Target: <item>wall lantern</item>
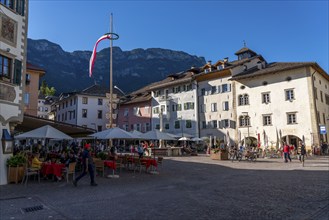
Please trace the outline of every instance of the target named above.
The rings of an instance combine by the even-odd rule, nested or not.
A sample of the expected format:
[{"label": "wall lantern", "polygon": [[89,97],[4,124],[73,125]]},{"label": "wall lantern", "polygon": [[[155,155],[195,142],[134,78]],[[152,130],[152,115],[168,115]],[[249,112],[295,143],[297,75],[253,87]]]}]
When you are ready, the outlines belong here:
[{"label": "wall lantern", "polygon": [[10,134],[7,129],[3,129],[2,132],[2,136],[1,141],[3,149],[3,153],[6,154],[12,153],[13,151],[13,146],[14,140]]}]

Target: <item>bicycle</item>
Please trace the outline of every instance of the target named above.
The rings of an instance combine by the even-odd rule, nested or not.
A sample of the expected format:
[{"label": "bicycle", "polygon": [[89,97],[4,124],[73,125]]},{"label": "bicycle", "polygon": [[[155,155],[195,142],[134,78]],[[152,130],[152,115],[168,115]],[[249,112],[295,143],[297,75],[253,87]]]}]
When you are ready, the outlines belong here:
[{"label": "bicycle", "polygon": [[236,157],[236,160],[241,161],[242,157],[242,152],[235,149],[234,149],[229,152],[229,153],[231,161],[233,162]]}]

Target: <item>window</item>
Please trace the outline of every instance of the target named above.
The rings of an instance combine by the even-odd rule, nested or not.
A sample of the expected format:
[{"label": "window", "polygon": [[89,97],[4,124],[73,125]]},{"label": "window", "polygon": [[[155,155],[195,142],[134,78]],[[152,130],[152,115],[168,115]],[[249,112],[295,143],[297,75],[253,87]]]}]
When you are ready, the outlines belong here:
[{"label": "window", "polygon": [[82,116],[83,118],[87,118],[87,109],[82,109]]},{"label": "window", "polygon": [[165,129],[168,130],[169,128],[169,123],[165,123]]},{"label": "window", "polygon": [[296,118],[296,113],[287,113],[287,124],[296,124],[297,123]]},{"label": "window", "polygon": [[329,97],[326,93],[325,95],[325,102],[328,106],[329,104]]},{"label": "window", "polygon": [[212,128],[217,128],[217,120],[212,120]]},{"label": "window", "polygon": [[57,120],[58,121],[60,121],[60,115],[58,115]]},{"label": "window", "polygon": [[206,121],[202,121],[202,123],[201,127],[204,129],[208,128],[207,127]]},{"label": "window", "polygon": [[265,126],[272,125],[271,116],[272,115],[263,115],[263,125]]},{"label": "window", "polygon": [[228,111],[229,109],[229,102],[228,101],[224,101],[223,104],[223,109],[224,111]]},{"label": "window", "polygon": [[230,122],[228,119],[224,119],[223,121],[222,119],[222,123],[221,121],[223,128],[228,128],[230,125],[229,121]]},{"label": "window", "polygon": [[180,129],[180,121],[175,121],[174,124],[174,128],[176,129]]},{"label": "window", "polygon": [[289,90],[285,90],[285,100],[287,100],[292,101],[294,98],[294,90],[292,89],[287,89]]},{"label": "window", "polygon": [[98,132],[102,131],[102,127],[103,126],[99,125],[97,127]]},{"label": "window", "polygon": [[324,92],[320,91],[320,99],[323,104],[323,93]]},{"label": "window", "polygon": [[216,86],[212,86],[211,89],[211,94],[215,94],[217,91],[217,87]]},{"label": "window", "polygon": [[151,130],[150,125],[149,123],[145,123],[145,131],[150,131]]},{"label": "window", "polygon": [[177,107],[177,111],[181,111],[182,109],[181,104],[178,104]]},{"label": "window", "polygon": [[249,105],[249,95],[247,94],[242,94],[244,95],[239,95],[238,97],[239,101],[238,99],[239,106],[245,105]]},{"label": "window", "polygon": [[86,97],[82,97],[82,104],[88,104],[88,98]]},{"label": "window", "polygon": [[98,110],[97,117],[98,119],[102,119],[102,110]]},{"label": "window", "polygon": [[206,92],[205,88],[202,88],[201,91],[201,96],[205,96]]},{"label": "window", "polygon": [[124,124],[123,126],[123,130],[128,131],[129,127],[129,125],[128,124]]},{"label": "window", "polygon": [[243,116],[240,116],[239,119],[239,126],[241,127],[245,127],[250,126],[250,117],[247,115]]},{"label": "window", "polygon": [[206,111],[206,104],[201,104],[200,107],[200,111],[201,113],[205,113]]},{"label": "window", "polygon": [[159,114],[159,107],[154,107],[153,110],[154,115],[155,114]]},{"label": "window", "polygon": [[174,87],[173,91],[174,90],[173,92],[175,93],[179,93],[181,90],[180,86],[176,86],[178,87]]},{"label": "window", "polygon": [[75,110],[73,110],[73,119],[75,119]]},{"label": "window", "polygon": [[11,62],[12,62],[10,58],[0,55],[0,77],[5,77],[10,79],[11,67]]},{"label": "window", "polygon": [[223,93],[232,91],[231,90],[231,85],[229,84],[223,84],[221,88],[221,92]]},{"label": "window", "polygon": [[186,128],[192,128],[192,121],[190,120],[186,120]]},{"label": "window", "polygon": [[184,103],[184,110],[187,110],[194,109],[194,103],[192,102],[186,102],[188,103]]},{"label": "window", "polygon": [[323,115],[323,123],[326,124],[326,117],[324,112]]},{"label": "window", "polygon": [[26,82],[25,80],[27,86],[28,84],[29,86],[31,79],[31,75],[27,73],[26,76]]},{"label": "window", "polygon": [[262,103],[266,103],[264,104],[270,103],[270,93],[263,93],[262,96]]},{"label": "window", "polygon": [[130,109],[126,108],[124,110],[124,116],[128,116],[129,112],[129,110]]},{"label": "window", "polygon": [[64,113],[63,112],[61,117],[63,122],[64,120]]},{"label": "window", "polygon": [[217,112],[217,103],[211,103],[211,112]]},{"label": "window", "polygon": [[65,121],[67,121],[67,112],[65,112]]},{"label": "window", "polygon": [[68,101],[66,101],[66,109],[68,106]]},{"label": "window", "polygon": [[156,124],[155,127],[155,129],[159,130],[160,129],[160,125],[158,124]]},{"label": "window", "polygon": [[103,99],[98,99],[98,105],[103,105]]},{"label": "window", "polygon": [[48,107],[45,107],[45,112],[48,112]]},{"label": "window", "polygon": [[29,93],[25,93],[24,96],[24,103],[25,105],[29,105],[30,101],[30,94]]},{"label": "window", "polygon": [[141,131],[141,124],[139,123],[136,124],[136,129],[137,131]]}]

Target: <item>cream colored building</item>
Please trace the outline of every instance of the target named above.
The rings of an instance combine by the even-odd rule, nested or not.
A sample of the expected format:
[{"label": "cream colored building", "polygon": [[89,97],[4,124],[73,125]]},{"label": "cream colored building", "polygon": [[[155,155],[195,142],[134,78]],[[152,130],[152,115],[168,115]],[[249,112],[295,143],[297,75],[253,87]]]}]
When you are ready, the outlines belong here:
[{"label": "cream colored building", "polygon": [[243,48],[235,54],[244,57],[241,61],[249,60],[242,65],[231,68],[232,78],[230,79],[234,85],[235,91],[235,101],[237,104],[236,112],[237,118],[237,132],[241,134],[242,140],[245,137],[250,137],[261,146],[276,147],[284,141],[296,146],[300,140],[304,140],[307,147],[315,146],[319,146],[322,141],[328,142],[328,134],[324,135],[320,135],[320,127],[321,125],[328,129],[329,87],[329,76],[318,64],[310,62],[280,62],[268,63],[260,56],[248,48]]},{"label": "cream colored building", "polygon": [[26,58],[28,19],[28,0],[14,0],[12,1],[1,1],[0,5],[0,83],[0,134],[1,139],[0,146],[0,185],[7,184],[7,172],[6,161],[12,154],[12,150],[9,146],[9,141],[3,140],[6,135],[11,135],[16,125],[22,122],[23,118],[24,108],[23,92],[25,88]]}]

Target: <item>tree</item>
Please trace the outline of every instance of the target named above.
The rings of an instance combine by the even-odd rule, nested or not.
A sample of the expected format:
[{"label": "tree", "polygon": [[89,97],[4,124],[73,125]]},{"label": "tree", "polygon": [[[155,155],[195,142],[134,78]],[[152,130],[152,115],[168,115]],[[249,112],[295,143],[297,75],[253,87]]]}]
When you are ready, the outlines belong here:
[{"label": "tree", "polygon": [[53,87],[49,87],[46,81],[44,80],[43,80],[40,87],[40,93],[44,95],[45,96],[51,96],[55,95],[56,91],[57,90]]}]

